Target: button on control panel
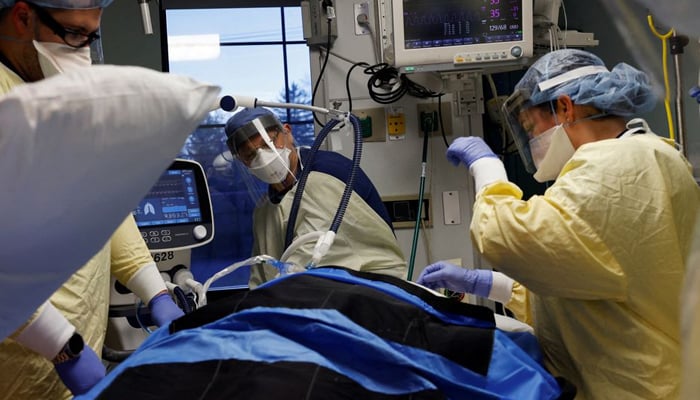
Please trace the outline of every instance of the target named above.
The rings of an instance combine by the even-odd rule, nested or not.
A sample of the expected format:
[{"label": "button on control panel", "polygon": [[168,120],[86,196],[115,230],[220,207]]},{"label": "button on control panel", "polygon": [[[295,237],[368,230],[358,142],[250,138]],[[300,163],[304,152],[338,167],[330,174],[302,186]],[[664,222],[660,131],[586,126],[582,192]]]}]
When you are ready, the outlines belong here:
[{"label": "button on control panel", "polygon": [[212,228],[211,224],[206,223],[193,226],[192,225],[174,226],[166,228],[161,227],[145,228],[141,228],[141,235],[145,242],[151,250],[174,248],[185,246],[191,246],[192,243],[200,243],[210,240],[212,233]]},{"label": "button on control panel", "polygon": [[456,65],[475,63],[511,60],[520,58],[524,52],[520,46],[513,46],[510,51],[484,52],[468,52],[455,54],[453,58],[453,63]]}]

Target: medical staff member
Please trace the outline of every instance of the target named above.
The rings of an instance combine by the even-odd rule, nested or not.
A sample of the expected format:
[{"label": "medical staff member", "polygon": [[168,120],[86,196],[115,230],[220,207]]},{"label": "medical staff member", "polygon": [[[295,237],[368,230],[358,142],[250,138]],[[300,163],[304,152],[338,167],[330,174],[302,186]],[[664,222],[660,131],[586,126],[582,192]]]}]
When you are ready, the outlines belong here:
[{"label": "medical staff member", "polygon": [[[171,298],[132,217],[128,216],[103,248],[59,289],[51,297],[20,329],[0,344],[0,396],[9,399],[61,399],[85,392],[105,375],[105,368],[99,357],[106,332],[109,297],[110,271],[149,306],[156,325],[163,325],[183,314]],[[72,68],[86,67],[91,65],[89,44],[99,38],[98,32],[102,11],[112,0],[36,0],[30,1],[0,0],[0,92],[4,93],[25,82],[34,82]]]},{"label": "medical staff member", "polygon": [[681,301],[681,331],[682,361],[683,369],[682,374],[681,399],[686,400],[696,399],[700,389],[700,382],[697,378],[697,372],[700,368],[700,218],[696,218],[691,252],[689,256]]},{"label": "medical staff member", "polygon": [[[312,165],[305,165],[311,150],[296,147],[290,126],[281,123],[271,111],[263,108],[253,108],[240,110],[228,120],[225,129],[229,149],[239,162],[243,164],[252,175],[269,186],[264,201],[255,208],[253,255],[265,254],[279,259],[285,251],[285,234],[293,199],[297,189],[297,179],[304,167],[311,168],[303,193],[294,230],[294,239],[311,232],[328,230],[335,215],[352,165],[351,161],[338,153],[318,150]],[[393,231],[388,213],[376,189],[368,177],[360,169],[343,221],[340,225],[334,243],[319,265],[339,266],[361,271],[380,273],[405,279],[406,263]],[[254,287],[275,277],[279,271],[265,265],[252,267],[249,285]],[[294,252],[287,261],[303,267],[310,262],[315,241],[311,241]]]},{"label": "medical staff member", "polygon": [[[532,292],[528,299],[517,289],[511,303],[531,300],[532,321],[550,371],[571,381],[578,387],[577,399],[670,399],[679,397],[681,371],[679,297],[700,196],[690,165],[671,141],[654,134],[643,120],[626,120],[652,108],[656,102],[646,75],[625,63],[608,70],[600,59],[587,51],[568,49],[547,53],[529,68],[504,106],[511,130],[524,158],[536,168],[534,176],[539,182],[555,181],[542,195],[522,201],[522,191],[508,180],[502,163],[480,137],[460,137],[448,148],[447,157],[453,164],[464,163],[475,179],[476,195],[471,226],[472,241],[487,260]],[[452,285],[470,292],[490,293],[492,284],[504,281],[484,270],[468,270],[442,262],[428,267],[417,281],[431,287]]]}]

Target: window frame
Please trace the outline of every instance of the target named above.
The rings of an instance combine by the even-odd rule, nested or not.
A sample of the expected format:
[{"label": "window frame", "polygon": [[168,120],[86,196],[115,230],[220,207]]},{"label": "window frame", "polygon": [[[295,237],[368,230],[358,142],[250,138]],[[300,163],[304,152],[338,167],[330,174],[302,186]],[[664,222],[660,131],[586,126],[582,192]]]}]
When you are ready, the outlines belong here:
[{"label": "window frame", "polygon": [[[297,1],[216,1],[206,0],[194,2],[190,1],[162,0],[160,4],[161,62],[163,72],[170,72],[170,63],[168,53],[168,35],[167,10],[193,10],[223,8],[230,9],[277,8],[279,12],[281,35],[281,40],[241,41],[232,42],[224,40],[220,41],[220,47],[253,46],[276,46],[281,48],[284,77],[284,101],[289,102],[294,90],[295,83],[298,88],[298,81],[290,82],[289,69],[290,61],[288,48],[291,46],[306,45],[306,41],[302,38],[297,40],[289,40],[286,25],[286,17],[285,8],[299,8],[301,4]],[[206,246],[214,246],[208,249],[201,248],[202,254],[211,254],[211,262],[202,265],[209,272],[214,260],[226,259],[232,263],[238,262],[250,256],[250,254],[243,255],[236,252],[230,260],[231,255],[218,252],[214,242],[216,238],[216,234],[213,242]],[[313,115],[309,113],[308,118],[304,115],[293,114],[295,110],[286,109],[274,110],[282,119],[286,111],[286,119],[291,126],[309,124],[315,130]],[[217,129],[224,130],[225,123],[204,120],[194,131]],[[226,284],[214,289],[228,289],[241,287],[236,280],[234,287]],[[194,256],[189,267],[199,268]],[[231,222],[226,219],[229,214],[220,215],[224,224]],[[308,93],[310,101],[311,87],[301,88]],[[215,208],[214,215],[215,222],[218,216]],[[244,212],[241,216],[245,217],[248,214]],[[198,251],[196,247],[193,251]],[[247,286],[247,281],[243,286]]]}]

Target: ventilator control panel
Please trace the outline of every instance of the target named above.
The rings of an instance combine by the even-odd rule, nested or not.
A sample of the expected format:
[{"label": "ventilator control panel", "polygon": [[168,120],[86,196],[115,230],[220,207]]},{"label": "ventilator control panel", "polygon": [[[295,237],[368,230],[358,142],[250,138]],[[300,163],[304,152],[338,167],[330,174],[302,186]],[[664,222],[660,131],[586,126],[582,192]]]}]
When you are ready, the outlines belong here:
[{"label": "ventilator control panel", "polygon": [[196,247],[207,243],[213,239],[214,228],[211,203],[205,175],[199,163],[189,160],[178,160],[174,161],[133,211],[135,219],[144,240],[151,251],[176,250]]}]

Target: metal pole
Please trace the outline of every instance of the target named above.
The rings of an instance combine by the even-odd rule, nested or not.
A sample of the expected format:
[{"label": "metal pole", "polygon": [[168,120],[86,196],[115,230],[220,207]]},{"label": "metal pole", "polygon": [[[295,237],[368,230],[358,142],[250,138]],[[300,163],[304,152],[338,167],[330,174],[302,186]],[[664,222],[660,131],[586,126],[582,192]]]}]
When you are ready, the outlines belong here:
[{"label": "metal pole", "polygon": [[687,147],[685,137],[684,124],[685,126],[684,115],[683,102],[684,92],[682,84],[681,65],[681,59],[680,55],[683,54],[683,49],[689,42],[688,36],[679,35],[678,36],[674,29],[673,35],[670,41],[671,47],[670,51],[674,58],[676,89],[675,109],[678,131],[678,142],[684,156],[687,158]]},{"label": "metal pole", "polygon": [[676,105],[675,103],[678,132],[678,141],[683,153],[687,158],[687,152],[684,129],[684,111],[683,107],[684,103],[683,98],[683,91],[680,61],[680,55],[674,55],[674,59],[676,80]]}]

